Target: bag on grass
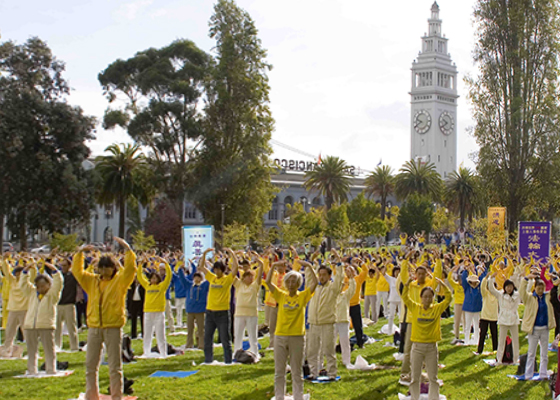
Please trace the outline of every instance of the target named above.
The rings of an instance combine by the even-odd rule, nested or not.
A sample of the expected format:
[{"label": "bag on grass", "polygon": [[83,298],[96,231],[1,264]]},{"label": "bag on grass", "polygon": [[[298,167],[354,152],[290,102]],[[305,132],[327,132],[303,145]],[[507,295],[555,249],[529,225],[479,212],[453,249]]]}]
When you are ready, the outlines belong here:
[{"label": "bag on grass", "polygon": [[[523,354],[522,356],[521,354],[519,361],[519,365],[517,369],[517,375],[523,375],[525,374],[527,359],[528,355],[527,354]],[[538,371],[538,366],[535,358],[534,367],[534,371]]]},{"label": "bag on grass", "polygon": [[503,354],[502,363],[512,363],[514,362],[513,357],[513,352],[512,339],[508,336],[507,335],[506,340],[505,349]]},{"label": "bag on grass", "polygon": [[123,338],[122,345],[122,361],[125,363],[129,363],[133,361],[134,361],[134,353],[132,347],[132,342],[131,338],[127,335],[126,334]]},{"label": "bag on grass", "polygon": [[[69,365],[69,363],[67,362],[61,362],[57,361],[56,363],[56,367],[57,371],[63,371],[68,369]],[[45,371],[45,363],[44,363],[39,367],[40,371]]]},{"label": "bag on grass", "polygon": [[239,363],[246,364],[254,364],[258,361],[258,357],[254,353],[249,350],[238,349],[234,355],[234,359]]},{"label": "bag on grass", "polygon": [[[133,383],[134,385],[134,380],[128,379],[127,378],[123,376],[123,393],[127,395],[131,395],[134,393],[134,389],[132,387]],[[110,396],[110,386],[108,389],[108,393]]]},{"label": "bag on grass", "polygon": [[395,331],[393,335],[393,344],[398,347],[400,345],[401,341],[401,336],[399,332],[397,331]]},{"label": "bag on grass", "polygon": [[[184,351],[178,348],[176,348],[170,344],[168,342],[167,347],[167,354],[170,355],[180,354],[184,354]],[[151,348],[151,352],[154,353],[159,353],[159,350],[157,346],[155,346]]]}]

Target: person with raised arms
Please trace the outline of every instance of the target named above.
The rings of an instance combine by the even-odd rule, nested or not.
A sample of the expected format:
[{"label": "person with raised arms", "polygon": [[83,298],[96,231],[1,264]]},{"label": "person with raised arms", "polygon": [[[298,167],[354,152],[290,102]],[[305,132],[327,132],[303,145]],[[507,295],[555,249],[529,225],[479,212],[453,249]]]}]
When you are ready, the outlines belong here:
[{"label": "person with raised arms", "polygon": [[151,346],[153,335],[155,334],[160,357],[165,358],[167,355],[167,345],[165,333],[165,321],[166,293],[172,279],[172,271],[170,265],[162,258],[158,257],[155,259],[165,266],[165,278],[163,278],[159,271],[154,270],[149,273],[149,281],[146,277],[141,267],[137,269],[137,279],[141,286],[145,289],[144,312],[143,345],[144,356],[149,356],[151,353]]},{"label": "person with raised arms", "polygon": [[[284,285],[286,290],[279,289],[272,281],[272,273],[267,274],[266,283],[271,293],[278,305],[278,318],[276,327],[274,352],[275,370],[275,400],[284,400],[286,391],[286,365],[289,357],[292,380],[293,400],[303,400],[303,372],[302,367],[305,344],[305,320],[304,316],[306,307],[318,284],[317,276],[310,263],[297,259],[294,263],[294,269],[284,276]],[[303,282],[303,277],[297,270],[301,264],[309,271],[309,279],[306,290],[298,291]],[[272,264],[270,273],[277,268],[284,268],[286,261],[283,260]]]},{"label": "person with raised arms", "polygon": [[213,362],[213,339],[215,331],[218,330],[224,353],[224,361],[227,365],[232,363],[232,354],[230,334],[230,311],[231,289],[238,270],[238,261],[236,256],[231,249],[224,249],[232,263],[232,269],[230,274],[225,274],[227,267],[227,261],[219,260],[213,264],[213,272],[210,272],[205,266],[207,254],[215,249],[207,249],[199,260],[198,271],[204,274],[206,279],[210,285],[208,293],[207,304],[205,318],[205,332],[204,343],[205,363],[209,364]]},{"label": "person with raised arms", "polygon": [[99,274],[84,271],[84,252],[94,250],[93,246],[84,246],[73,256],[72,272],[88,296],[87,316],[88,326],[87,350],[86,355],[86,387],[85,400],[99,400],[98,374],[103,343],[106,349],[109,369],[111,398],[115,400],[121,400],[123,391],[122,356],[122,329],[126,322],[126,295],[136,273],[136,256],[127,242],[123,239],[115,237],[114,240],[126,251],[124,259],[124,269],[113,256],[103,255],[98,262]]},{"label": "person with raised arms", "polygon": [[411,372],[412,378],[410,386],[411,400],[418,400],[420,396],[420,386],[422,367],[425,362],[429,380],[429,387],[428,400],[439,400],[439,385],[437,381],[438,365],[438,348],[437,344],[441,339],[441,328],[440,324],[441,316],[452,300],[451,290],[440,278],[434,278],[443,290],[445,298],[442,302],[434,304],[435,290],[430,286],[424,286],[420,292],[421,302],[412,301],[410,288],[412,281],[410,276],[404,284],[402,295],[404,303],[411,315]]}]

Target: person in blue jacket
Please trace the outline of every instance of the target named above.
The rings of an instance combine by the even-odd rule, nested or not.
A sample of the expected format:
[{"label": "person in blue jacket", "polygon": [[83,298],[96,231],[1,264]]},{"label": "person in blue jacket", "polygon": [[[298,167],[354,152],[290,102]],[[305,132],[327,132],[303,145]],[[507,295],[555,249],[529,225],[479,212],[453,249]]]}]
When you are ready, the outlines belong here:
[{"label": "person in blue jacket", "polygon": [[[462,309],[465,316],[465,328],[464,326],[465,345],[478,345],[480,332],[479,324],[482,307],[482,297],[480,283],[482,279],[486,276],[487,272],[486,268],[482,266],[479,266],[479,270],[483,270],[479,277],[473,265],[466,261],[466,264],[461,276],[461,280],[465,295],[465,297]],[[471,326],[473,329],[473,336],[471,340]]]},{"label": "person in blue jacket", "polygon": [[209,282],[204,279],[202,274],[196,271],[196,265],[191,262],[191,273],[185,277],[185,265],[181,266],[178,271],[178,276],[185,288],[186,292],[187,329],[187,337],[186,348],[194,348],[194,334],[195,322],[197,327],[197,348],[203,350],[204,348],[204,336],[205,316],[209,286]]},{"label": "person in blue jacket", "polygon": [[[183,312],[185,308],[186,300],[186,288],[182,281],[179,277],[179,272],[177,271],[173,273],[172,284],[174,288],[175,294],[176,325],[176,326],[180,327],[184,327],[183,320]],[[170,263],[174,272],[177,262],[174,258]]]}]

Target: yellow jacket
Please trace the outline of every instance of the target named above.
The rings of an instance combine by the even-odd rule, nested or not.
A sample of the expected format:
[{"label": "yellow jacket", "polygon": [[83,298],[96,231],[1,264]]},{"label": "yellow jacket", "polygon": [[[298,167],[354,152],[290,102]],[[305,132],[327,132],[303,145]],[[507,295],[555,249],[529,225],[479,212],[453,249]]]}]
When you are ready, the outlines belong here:
[{"label": "yellow jacket", "polygon": [[[412,281],[409,286],[409,293],[410,297],[413,302],[420,303],[420,295],[421,291],[424,287],[429,286],[436,290],[438,284],[437,280],[427,277],[425,282],[422,286],[416,281]],[[409,278],[408,264],[409,264],[408,260],[403,260],[401,271],[399,275],[400,281],[395,282],[399,291],[400,283],[406,284]],[[402,309],[406,311],[401,313],[401,322],[412,323],[412,314],[406,307],[404,300],[404,291],[401,295],[401,301]],[[442,264],[440,259],[437,259],[433,274],[434,278],[442,279]]]},{"label": "yellow jacket", "polygon": [[483,300],[483,304],[481,314],[481,319],[489,321],[498,321],[498,299],[489,291],[488,285],[494,285],[489,280],[487,275],[481,282],[481,293]]},{"label": "yellow jacket", "polygon": [[166,274],[164,280],[159,283],[160,284],[153,285],[147,280],[141,268],[137,268],[137,276],[138,282],[145,288],[144,312],[165,312],[166,304],[166,292],[171,282],[172,276],[172,270],[168,263],[165,263]]},{"label": "yellow jacket", "polygon": [[465,296],[464,291],[464,289],[461,283],[454,280],[452,275],[451,272],[448,276],[448,280],[450,284],[454,291],[454,300],[455,304],[460,305],[464,303]]},{"label": "yellow jacket", "polygon": [[373,277],[370,276],[369,271],[365,282],[365,288],[364,295],[366,296],[377,295],[377,287],[380,274],[376,271]]},{"label": "yellow jacket", "polygon": [[361,295],[362,285],[368,275],[369,268],[369,264],[364,264],[366,265],[362,265],[362,269],[359,275],[355,276],[354,279],[356,283],[356,288],[355,292],[350,301],[350,307],[358,305],[360,303],[360,299]]},{"label": "yellow jacket", "polygon": [[[534,284],[534,280],[529,280],[522,278],[519,291],[522,301],[525,306],[521,329],[523,331],[530,334],[533,330],[538,310],[538,300],[533,294],[532,289]],[[545,293],[548,316],[548,329],[550,330],[555,329],[556,326],[553,307],[550,301],[550,292]]]},{"label": "yellow jacket", "polygon": [[51,287],[47,293],[40,300],[37,293],[35,285],[30,282],[30,274],[23,274],[20,278],[19,285],[25,296],[29,299],[27,312],[24,323],[24,329],[50,329],[54,330],[56,326],[56,309],[61,295],[63,283],[63,278],[61,272],[53,273]]},{"label": "yellow jacket", "polygon": [[[26,311],[28,308],[28,303],[29,299],[23,292],[20,285],[18,285],[18,281],[14,275],[13,275],[10,267],[6,261],[4,261],[1,266],[2,268],[2,272],[9,283],[9,297],[7,303],[7,311]],[[30,274],[33,280],[37,273],[36,272],[35,268],[32,268]],[[20,274],[20,280],[23,278]]]},{"label": "yellow jacket", "polygon": [[112,279],[107,282],[103,290],[101,288],[101,276],[84,271],[84,259],[83,252],[79,252],[73,257],[72,272],[78,282],[88,295],[87,316],[88,326],[91,328],[120,328],[124,326],[126,322],[125,308],[127,290],[132,283],[136,272],[136,255],[130,250],[125,254],[124,264],[124,268],[120,268]]}]

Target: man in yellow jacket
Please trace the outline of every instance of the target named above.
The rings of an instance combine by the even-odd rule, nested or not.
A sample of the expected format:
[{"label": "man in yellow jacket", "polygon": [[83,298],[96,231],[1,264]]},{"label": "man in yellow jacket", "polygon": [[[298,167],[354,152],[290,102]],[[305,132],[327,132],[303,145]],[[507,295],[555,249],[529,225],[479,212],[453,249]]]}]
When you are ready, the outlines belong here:
[{"label": "man in yellow jacket", "polygon": [[99,400],[98,373],[103,343],[105,343],[107,352],[110,381],[111,399],[118,400],[122,399],[123,383],[121,350],[122,346],[122,327],[126,324],[125,305],[127,291],[133,280],[136,273],[136,257],[127,242],[120,238],[114,238],[126,251],[124,262],[124,268],[118,268],[119,264],[112,256],[102,256],[98,261],[99,275],[84,271],[84,252],[93,250],[92,246],[83,247],[74,257],[72,271],[77,281],[88,295],[87,318],[89,328],[88,333],[86,360],[86,400]]}]

